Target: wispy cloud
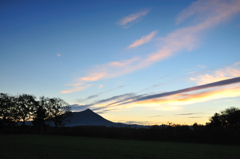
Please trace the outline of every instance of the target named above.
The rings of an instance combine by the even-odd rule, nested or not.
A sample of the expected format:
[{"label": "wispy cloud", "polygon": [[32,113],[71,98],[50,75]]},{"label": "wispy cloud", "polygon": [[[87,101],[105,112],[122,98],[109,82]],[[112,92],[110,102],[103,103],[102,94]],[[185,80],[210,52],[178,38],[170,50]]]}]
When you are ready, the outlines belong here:
[{"label": "wispy cloud", "polygon": [[149,66],[155,63],[166,59],[172,56],[177,52],[183,50],[190,50],[195,46],[194,42],[196,32],[196,28],[184,28],[186,29],[181,29],[177,30],[170,34],[165,38],[163,38],[163,44],[162,48],[153,53],[150,54],[145,57],[136,57],[126,60],[120,61],[116,61],[101,65],[95,66],[95,69],[93,69],[89,72],[87,76],[81,77],[78,79],[78,83],[84,82],[88,82],[97,81],[103,79],[113,78],[116,77],[131,73],[138,70]]},{"label": "wispy cloud", "polygon": [[[240,87],[229,87],[227,88],[221,88],[213,90],[207,90],[200,92],[194,93],[196,92],[181,93],[173,95],[171,95],[163,97],[147,99],[142,101],[137,102],[139,101],[133,102],[134,106],[147,108],[152,109],[167,111],[173,111],[181,109],[181,105],[188,105],[190,104],[204,102],[213,100],[218,99],[220,99],[232,97],[238,97],[240,96],[239,91],[240,91]],[[131,105],[130,102],[129,105]],[[165,108],[170,108],[168,109]]]},{"label": "wispy cloud", "polygon": [[88,105],[90,107],[99,111],[118,110],[118,109],[134,107],[139,106],[147,108],[160,110],[165,111],[175,111],[181,109],[180,105],[184,105],[208,101],[216,99],[221,99],[231,97],[239,97],[240,87],[239,85],[240,81],[240,76],[235,78],[229,79],[211,83],[206,84],[188,88],[162,93],[147,95],[145,94],[141,95],[137,95],[133,93],[129,93],[121,95],[115,96],[102,100],[96,102]]},{"label": "wispy cloud", "polygon": [[[227,20],[231,15],[236,13],[239,12],[240,8],[240,1],[238,0],[199,0],[195,2],[194,2],[187,8],[181,12],[177,18],[176,23],[181,23],[189,18],[195,16],[193,17],[199,21],[202,21],[209,20],[209,24],[210,23],[215,22],[215,23],[218,22],[225,20]],[[211,19],[213,21],[211,22],[210,21]]]},{"label": "wispy cloud", "polygon": [[125,28],[129,28],[132,24],[137,22],[137,21],[141,20],[143,16],[147,15],[149,12],[149,10],[144,10],[136,13],[134,13],[130,15],[126,16],[120,20],[119,20],[117,24],[120,25]]},{"label": "wispy cloud", "polygon": [[180,105],[186,105],[194,103],[204,102],[217,99],[222,99],[230,97],[238,97],[240,96],[239,91],[240,91],[240,87],[238,83],[240,83],[240,77],[237,78],[235,78],[221,81],[199,86],[184,89],[180,90],[163,93],[144,96],[139,98],[138,97],[134,97],[130,100],[126,101],[121,101],[123,102],[118,104],[121,105],[127,105],[138,106],[156,109],[161,110],[169,111],[173,110],[177,110],[181,108]]},{"label": "wispy cloud", "polygon": [[75,112],[82,111],[87,109],[92,105],[84,105],[76,104],[72,104],[74,105],[69,105],[71,106],[71,110]]},{"label": "wispy cloud", "polygon": [[105,72],[94,72],[90,73],[91,74],[87,77],[82,77],[78,79],[81,81],[96,81],[105,77],[107,73]]},{"label": "wispy cloud", "polygon": [[160,84],[155,84],[149,87],[139,91],[139,93],[142,92],[150,90],[153,90],[151,89],[164,85],[162,83]]},{"label": "wispy cloud", "polygon": [[67,86],[76,87],[84,84],[85,83],[79,82],[78,83],[70,84],[65,85]]},{"label": "wispy cloud", "polygon": [[133,93],[128,93],[120,95],[119,95],[108,98],[101,100],[99,100],[95,102],[88,104],[74,104],[70,106],[74,108],[71,108],[76,111],[83,110],[81,109],[86,109],[91,107],[92,110],[103,111],[111,110],[115,108],[107,106],[110,105],[114,105],[112,104],[116,102],[117,101],[125,101],[125,100],[135,96],[137,95]]},{"label": "wispy cloud", "polygon": [[155,31],[151,32],[151,33],[147,35],[142,37],[141,39],[137,40],[134,42],[132,42],[134,43],[127,47],[128,49],[132,48],[137,47],[146,43],[147,43],[156,35],[157,31]]},{"label": "wispy cloud", "polygon": [[153,116],[149,116],[146,118],[150,118],[161,117],[165,115],[155,115]]},{"label": "wispy cloud", "polygon": [[[129,126],[133,125],[134,128],[134,124],[139,125],[149,125],[152,123],[148,121],[123,121],[121,122],[129,125]],[[161,123],[161,122],[160,121],[160,123]]]},{"label": "wispy cloud", "polygon": [[240,77],[240,67],[238,63],[236,63],[231,66],[225,67],[227,68],[219,69],[217,70],[212,73],[204,74],[205,75],[200,75],[196,77],[191,77],[190,80],[197,82],[199,85],[208,83],[212,82],[221,81],[219,80],[229,79],[235,77]]},{"label": "wispy cloud", "polygon": [[187,117],[190,118],[202,118],[202,116],[196,116],[194,117]]},{"label": "wispy cloud", "polygon": [[61,91],[60,93],[64,94],[76,92],[84,90],[87,88],[91,86],[91,84],[86,84],[88,85],[82,86],[73,87],[73,88]]},{"label": "wispy cloud", "polygon": [[101,92],[98,93],[87,97],[83,99],[77,99],[76,101],[80,103],[83,102],[85,102],[91,99],[99,97],[100,95],[108,93],[116,90],[124,87],[124,85],[122,85],[117,87]]},{"label": "wispy cloud", "polygon": [[[201,98],[202,102],[205,97],[208,100],[214,98],[214,99],[219,98],[226,97],[231,97],[240,96],[240,94],[236,92],[239,91],[240,87],[236,87],[235,90],[222,88],[224,89],[218,90],[208,90],[204,92],[199,92],[190,94],[186,94],[186,93],[190,93],[196,91],[204,90],[213,88],[217,88],[233,84],[240,83],[240,77],[236,77],[238,78],[234,78],[211,83],[188,88],[169,92],[145,96],[131,100],[133,101],[122,103],[125,104],[137,102],[138,104],[151,103],[168,103],[172,101],[173,102],[189,101],[191,100],[192,101],[196,99],[200,101]],[[166,98],[164,97],[168,97],[171,96],[171,98]]]},{"label": "wispy cloud", "polygon": [[128,68],[142,60],[138,59],[140,58],[132,58],[132,59],[120,61],[116,61],[101,65],[96,66],[87,76],[79,78],[78,80],[79,82],[84,81],[97,81],[101,79],[104,79],[116,77],[118,76],[132,72],[132,69],[135,69],[133,68]]},{"label": "wispy cloud", "polygon": [[180,115],[183,116],[181,115],[186,116],[198,114],[200,113],[183,113],[181,114],[174,114],[176,115]]},{"label": "wispy cloud", "polygon": [[[145,57],[136,57],[125,60],[120,61],[116,61],[101,65],[95,66],[95,68],[89,71],[87,75],[79,78],[77,82],[89,82],[116,77],[131,73],[140,69],[148,67],[160,61],[164,60],[173,56],[177,53],[181,51],[191,50],[197,45],[198,37],[199,33],[214,26],[218,25],[218,24],[227,20],[240,11],[240,1],[236,0],[232,0],[228,3],[228,1],[220,0],[213,0],[205,1],[199,0],[194,5],[190,6],[187,10],[193,10],[197,7],[201,8],[203,5],[209,12],[206,16],[205,13],[199,12],[192,14],[192,13],[188,15],[195,15],[202,16],[200,22],[195,25],[178,29],[169,34],[165,38],[161,38],[161,48],[154,52],[149,54]],[[213,3],[217,6],[220,6],[220,10],[216,7],[211,8]],[[183,19],[185,20],[187,16],[186,17],[187,13],[181,13],[186,14]],[[125,20],[124,24],[131,20]],[[134,17],[141,17],[139,16],[131,16]],[[144,15],[142,14],[137,14],[135,15]],[[210,5],[206,5],[209,3]]]},{"label": "wispy cloud", "polygon": [[58,57],[61,57],[61,54],[57,54]]},{"label": "wispy cloud", "polygon": [[[89,96],[88,97],[84,99],[84,101],[95,98],[99,96],[100,95],[97,94]],[[82,99],[81,101],[83,101]]]},{"label": "wispy cloud", "polygon": [[[199,92],[191,91],[193,92],[182,93],[159,97],[146,99],[141,101],[133,101],[134,106],[148,107],[151,108],[160,110],[164,110],[166,111],[168,109],[163,109],[165,106],[169,107],[169,112],[170,108],[172,109],[178,109],[182,108],[179,106],[184,105],[188,105],[190,104],[204,102],[213,100],[218,99],[222,99],[231,97],[231,98],[240,96],[239,91],[240,91],[240,87],[238,87],[234,86],[226,88],[226,87],[215,89],[207,90]],[[130,105],[132,103],[125,103]],[[173,107],[177,106],[176,107],[176,108]]]},{"label": "wispy cloud", "polygon": [[117,100],[123,101],[129,98],[130,96],[130,98],[135,96],[135,94],[133,93],[126,93],[126,94],[115,96],[113,96],[113,97],[98,101],[94,104],[95,106],[95,104],[106,103],[112,103],[114,101],[119,101]]}]

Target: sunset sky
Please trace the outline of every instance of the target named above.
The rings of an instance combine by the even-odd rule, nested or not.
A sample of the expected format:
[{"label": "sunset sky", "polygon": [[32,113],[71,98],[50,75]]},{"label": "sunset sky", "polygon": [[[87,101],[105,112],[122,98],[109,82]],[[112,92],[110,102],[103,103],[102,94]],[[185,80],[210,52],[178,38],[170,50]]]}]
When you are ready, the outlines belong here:
[{"label": "sunset sky", "polygon": [[213,114],[233,106],[240,108],[240,0],[93,0],[22,0],[0,0],[0,92],[15,95],[25,93],[37,96],[60,97],[71,105],[73,111],[81,111],[88,108],[99,114],[105,118],[114,122],[122,122],[130,124],[166,124],[170,122],[180,124],[192,124],[196,122],[204,125]]}]

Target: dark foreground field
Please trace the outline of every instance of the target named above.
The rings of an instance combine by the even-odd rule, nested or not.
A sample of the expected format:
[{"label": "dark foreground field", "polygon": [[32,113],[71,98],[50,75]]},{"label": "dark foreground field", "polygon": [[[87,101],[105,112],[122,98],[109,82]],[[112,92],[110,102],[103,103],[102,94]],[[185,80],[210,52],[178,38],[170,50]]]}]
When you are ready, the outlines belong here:
[{"label": "dark foreground field", "polygon": [[113,159],[117,158],[122,159],[134,158],[139,159],[151,159],[155,158],[162,159],[208,159],[238,159],[240,155],[240,147],[236,146],[214,145],[202,144],[184,143],[162,142],[147,141],[125,140],[111,139],[97,138],[79,137],[57,136],[29,135],[0,135],[0,158],[3,159],[50,159],[60,159],[73,158],[80,159],[78,158],[96,159],[105,158]]}]

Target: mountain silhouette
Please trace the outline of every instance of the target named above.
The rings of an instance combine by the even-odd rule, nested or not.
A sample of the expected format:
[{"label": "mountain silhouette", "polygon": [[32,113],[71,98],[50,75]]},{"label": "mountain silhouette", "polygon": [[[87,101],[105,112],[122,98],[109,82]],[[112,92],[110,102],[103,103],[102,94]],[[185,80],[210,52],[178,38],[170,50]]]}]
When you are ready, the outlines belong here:
[{"label": "mountain silhouette", "polygon": [[[86,109],[86,110],[79,112],[73,112],[71,117],[70,115],[70,117],[66,119],[64,126],[66,127],[81,126],[113,126],[117,127],[125,125],[126,124],[116,123],[112,122],[106,119],[89,109]],[[54,126],[54,123],[51,121],[45,121],[47,125],[52,126]],[[32,122],[33,121],[28,121],[24,124],[31,126],[33,125]],[[22,125],[22,122],[19,122],[16,124],[21,125]]]},{"label": "mountain silhouette", "polygon": [[71,117],[69,117],[70,121],[64,125],[68,127],[79,126],[110,126],[114,126],[117,124],[106,119],[89,109],[86,109],[86,110],[79,112],[73,112]]}]

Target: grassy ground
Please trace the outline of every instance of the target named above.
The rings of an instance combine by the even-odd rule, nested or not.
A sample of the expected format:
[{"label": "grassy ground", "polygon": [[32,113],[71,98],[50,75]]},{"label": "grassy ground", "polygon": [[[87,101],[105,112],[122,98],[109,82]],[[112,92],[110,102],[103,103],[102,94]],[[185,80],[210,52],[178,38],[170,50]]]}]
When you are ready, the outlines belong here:
[{"label": "grassy ground", "polygon": [[80,137],[58,136],[25,135],[0,135],[0,158],[3,159],[53,159],[62,159],[71,158],[78,159],[82,158],[91,159],[116,159],[134,159],[132,158],[141,159],[152,159],[156,158],[161,159],[208,159],[235,159],[239,158],[240,154],[240,147],[234,146],[215,145],[201,144],[183,143],[163,142],[145,141],[125,140],[94,138]]}]

